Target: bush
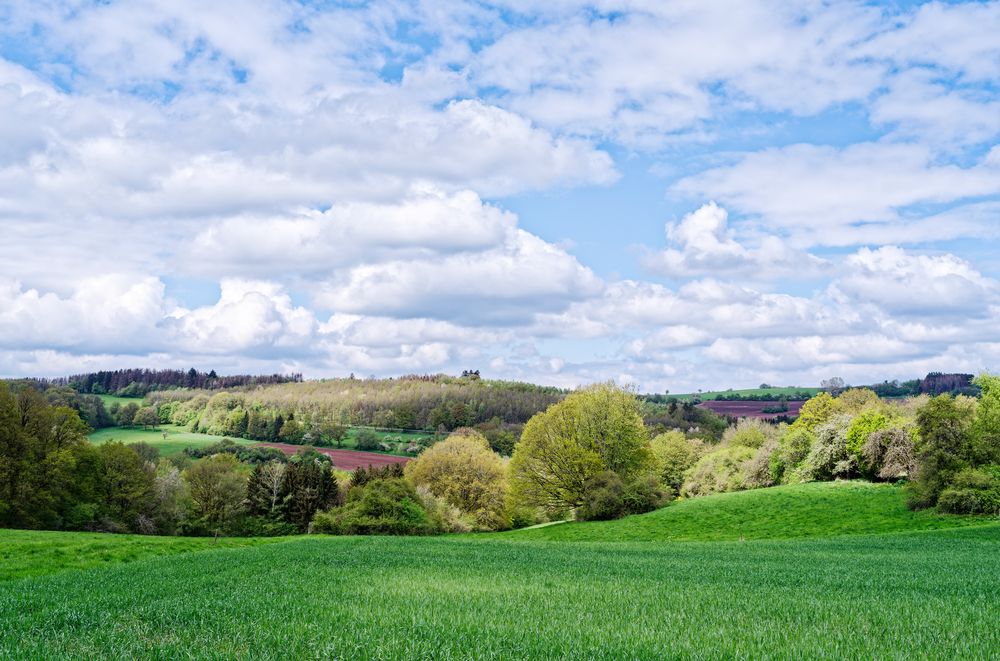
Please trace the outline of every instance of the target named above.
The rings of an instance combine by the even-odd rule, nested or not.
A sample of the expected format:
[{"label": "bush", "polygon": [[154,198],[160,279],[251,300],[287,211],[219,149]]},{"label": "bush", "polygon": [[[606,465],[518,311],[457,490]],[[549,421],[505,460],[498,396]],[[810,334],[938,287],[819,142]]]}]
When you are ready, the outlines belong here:
[{"label": "bush", "polygon": [[344,505],[326,512],[317,512],[312,521],[311,532],[344,535],[427,535],[439,532],[414,488],[402,478],[369,481],[364,487],[355,487],[349,491]]},{"label": "bush", "polygon": [[355,438],[355,445],[357,450],[364,451],[378,451],[380,448],[381,439],[378,433],[371,429],[359,429]]},{"label": "bush", "polygon": [[658,477],[652,473],[644,476],[639,476],[627,483],[623,495],[624,508],[626,515],[646,513],[660,508],[670,501],[674,494],[673,490],[663,485]]},{"label": "bush", "polygon": [[651,441],[651,449],[656,461],[662,482],[675,493],[680,490],[683,483],[685,472],[695,464],[703,451],[703,442],[698,439],[687,439],[683,432],[674,430],[657,436]]},{"label": "bush", "polygon": [[436,497],[426,486],[417,486],[416,491],[421,503],[427,511],[433,525],[442,532],[449,533],[461,533],[470,532],[473,528],[468,519],[459,508],[449,504],[445,499]]},{"label": "bush", "polygon": [[771,455],[771,474],[776,481],[786,483],[792,480],[796,469],[808,455],[815,440],[813,433],[805,428],[796,428],[793,424],[780,439],[777,452]]},{"label": "bush", "polygon": [[806,480],[821,481],[849,477],[857,468],[857,462],[853,455],[849,454],[846,447],[847,431],[852,420],[848,415],[839,414],[815,429],[815,440],[807,456],[799,470],[800,476]]},{"label": "bush", "polygon": [[911,428],[894,427],[876,431],[870,434],[861,451],[862,462],[867,471],[880,479],[887,480],[905,479],[913,475],[916,469],[915,442],[916,430]]},{"label": "bush", "polygon": [[938,508],[944,512],[958,514],[1000,514],[1000,466],[993,465],[977,469],[964,469],[957,474],[949,487],[942,491],[938,499]]},{"label": "bush", "polygon": [[729,427],[724,434],[722,440],[722,445],[731,446],[741,446],[756,449],[762,447],[768,439],[776,437],[776,427],[770,423],[756,418],[740,418],[736,425]]},{"label": "bush", "polygon": [[614,519],[623,516],[625,511],[624,498],[625,487],[623,482],[617,474],[611,471],[605,471],[593,476],[584,483],[584,501],[576,510],[576,518],[581,521]]},{"label": "bush", "polygon": [[774,485],[778,479],[772,467],[774,463],[774,458],[780,451],[779,442],[770,438],[764,445],[757,449],[753,457],[746,465],[744,483],[746,488],[751,489],[766,487]]},{"label": "bush", "polygon": [[747,463],[754,457],[755,452],[752,448],[744,446],[732,446],[718,449],[702,457],[687,473],[685,483],[682,489],[682,494],[689,497],[741,490],[746,488],[746,473]]},{"label": "bush", "polygon": [[425,486],[436,496],[443,499],[462,512],[471,516],[480,530],[498,530],[511,526],[506,512],[507,486],[506,465],[499,455],[492,451],[485,437],[473,430],[466,429],[455,432],[444,441],[433,446],[405,467],[405,474],[415,486]]}]

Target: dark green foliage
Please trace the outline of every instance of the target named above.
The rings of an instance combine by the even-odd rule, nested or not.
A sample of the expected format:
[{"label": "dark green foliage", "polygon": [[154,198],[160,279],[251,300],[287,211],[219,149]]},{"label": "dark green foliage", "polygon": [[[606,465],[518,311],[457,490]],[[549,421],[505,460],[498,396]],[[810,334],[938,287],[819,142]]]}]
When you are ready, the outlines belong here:
[{"label": "dark green foliage", "polygon": [[355,446],[357,450],[364,451],[371,451],[378,450],[380,446],[381,440],[380,436],[372,429],[363,428],[357,431],[355,439]]},{"label": "dark green foliage", "polygon": [[623,482],[619,475],[611,471],[605,471],[592,477],[586,482],[584,503],[576,509],[576,519],[583,521],[616,519],[626,515],[646,513],[662,507],[669,499],[671,494],[655,475],[641,475],[627,483]]},{"label": "dark green foliage", "polygon": [[919,465],[915,479],[911,484],[911,503],[916,507],[926,507],[935,505],[939,495],[962,468],[968,466],[969,442],[969,432],[973,420],[968,407],[961,406],[957,400],[949,395],[939,395],[925,404],[917,413],[917,421],[920,436],[915,448]]},{"label": "dark green foliage", "polygon": [[100,525],[105,529],[113,532],[118,530],[120,525],[129,530],[141,530],[140,516],[145,517],[152,513],[153,473],[149,466],[137,453],[134,449],[119,442],[108,442],[98,447],[99,513],[103,521]]},{"label": "dark green foliage", "polygon": [[404,468],[402,464],[392,463],[380,467],[372,466],[365,467],[363,466],[356,469],[352,472],[350,484],[350,488],[361,487],[374,480],[399,479],[403,478],[404,474]]},{"label": "dark green foliage", "polygon": [[336,504],[339,499],[338,483],[334,480],[328,463],[323,463],[304,458],[297,458],[287,464],[284,474],[281,510],[284,520],[294,525],[301,531],[306,531],[316,512],[321,509],[326,509]]},{"label": "dark green foliage", "polygon": [[313,521],[312,532],[323,534],[358,535],[426,535],[438,532],[412,486],[403,479],[376,479],[360,487],[352,487],[349,491],[344,505],[329,511],[317,513]]},{"label": "dark green foliage", "polygon": [[285,454],[275,448],[240,445],[228,438],[216,443],[202,448],[185,448],[184,453],[188,456],[196,459],[222,453],[232,454],[241,462],[255,465],[272,461],[287,462]]},{"label": "dark green foliage", "polygon": [[955,514],[983,514],[1000,515],[1000,465],[990,465],[978,469],[968,468],[958,472],[951,481],[948,487],[941,492],[938,499],[938,508],[942,511]]},{"label": "dark green foliage", "polygon": [[127,445],[136,452],[143,461],[154,464],[159,460],[160,452],[158,448],[146,442],[134,442]]},{"label": "dark green foliage", "polygon": [[584,487],[584,502],[576,509],[576,517],[580,520],[608,520],[621,517],[625,513],[624,498],[624,483],[618,475],[611,471],[604,471],[593,476],[586,481]]}]

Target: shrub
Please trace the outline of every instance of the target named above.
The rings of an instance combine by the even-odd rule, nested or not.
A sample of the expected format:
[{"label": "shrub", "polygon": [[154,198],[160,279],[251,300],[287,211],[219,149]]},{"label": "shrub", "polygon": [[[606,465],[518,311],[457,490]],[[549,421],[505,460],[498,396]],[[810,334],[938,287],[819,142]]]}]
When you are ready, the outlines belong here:
[{"label": "shrub", "polygon": [[379,434],[373,430],[369,429],[359,429],[355,438],[355,445],[357,450],[364,451],[376,451],[380,449],[381,440]]},{"label": "shrub", "polygon": [[344,505],[326,512],[317,512],[313,519],[311,530],[315,533],[350,535],[425,535],[439,532],[412,485],[402,479],[378,479],[368,482],[365,486],[353,488],[349,491]]},{"label": "shrub", "polygon": [[908,478],[913,475],[916,468],[916,461],[914,443],[916,432],[914,428],[893,427],[876,431],[870,434],[861,451],[862,462],[868,471],[883,480],[896,480]]},{"label": "shrub", "polygon": [[618,518],[624,515],[625,511],[624,497],[625,485],[619,476],[612,471],[604,471],[593,476],[586,481],[584,488],[584,502],[576,509],[576,518],[581,521],[596,520],[608,520]]},{"label": "shrub", "polygon": [[859,463],[863,463],[863,448],[872,433],[885,429],[893,422],[885,413],[877,410],[867,410],[855,416],[851,422],[846,434],[846,450],[855,457]]},{"label": "shrub", "polygon": [[938,499],[938,508],[945,512],[957,514],[1000,514],[1000,466],[993,465],[977,469],[968,468],[957,473],[950,486],[942,491]]},{"label": "shrub", "polygon": [[792,480],[796,469],[808,455],[815,440],[814,434],[806,428],[797,428],[793,425],[782,436],[779,442],[777,452],[771,455],[771,473],[775,480],[781,482],[788,482]]},{"label": "shrub", "polygon": [[465,429],[454,432],[446,440],[431,447],[405,467],[405,475],[416,486],[425,486],[436,496],[443,499],[462,512],[471,515],[479,530],[496,530],[510,527],[505,505],[508,490],[506,465],[499,455],[492,451],[486,438],[475,430]]},{"label": "shrub", "polygon": [[847,452],[847,433],[851,420],[849,416],[839,414],[815,429],[815,441],[800,468],[800,474],[806,480],[822,481],[837,478],[846,478],[856,471],[857,465],[855,457]]},{"label": "shrub", "polygon": [[682,490],[682,494],[689,497],[741,490],[746,488],[746,464],[753,458],[755,451],[751,448],[744,446],[732,446],[718,449],[705,455],[688,471]]},{"label": "shrub", "polygon": [[351,474],[349,485],[350,488],[361,487],[372,481],[382,479],[398,479],[404,477],[404,469],[401,464],[393,463],[378,467],[373,466],[365,467],[363,466],[356,469]]},{"label": "shrub", "polygon": [[427,511],[431,521],[435,528],[446,533],[464,533],[473,530],[472,526],[460,509],[450,504],[445,499],[436,497],[426,486],[417,486],[416,491],[422,505]]},{"label": "shrub", "polygon": [[658,509],[666,504],[673,497],[674,493],[671,489],[663,485],[657,475],[651,473],[646,475],[641,475],[626,483],[623,498],[625,514],[640,514]]},{"label": "shrub", "polygon": [[698,439],[687,439],[683,432],[675,430],[656,436],[651,442],[651,449],[657,465],[662,482],[674,492],[678,492],[683,484],[685,472],[695,464],[703,451],[703,442]]},{"label": "shrub", "polygon": [[753,457],[746,465],[744,484],[746,488],[751,489],[773,486],[778,480],[772,467],[774,457],[780,453],[780,447],[778,441],[770,438],[764,445],[757,449]]},{"label": "shrub", "polygon": [[727,429],[722,438],[722,445],[731,446],[741,446],[755,449],[763,446],[769,438],[774,438],[776,429],[771,423],[755,418],[740,418],[736,424]]}]

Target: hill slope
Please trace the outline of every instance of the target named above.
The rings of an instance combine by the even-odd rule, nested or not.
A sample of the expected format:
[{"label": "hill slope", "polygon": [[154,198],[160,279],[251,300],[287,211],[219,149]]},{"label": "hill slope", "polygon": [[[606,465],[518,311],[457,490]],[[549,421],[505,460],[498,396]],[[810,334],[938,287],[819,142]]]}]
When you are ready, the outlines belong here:
[{"label": "hill slope", "polygon": [[516,542],[495,538],[308,538],[256,547],[160,557],[117,566],[0,583],[0,658],[448,658],[985,658],[1000,647],[1000,564],[1000,526],[908,534],[799,540],[673,544]]},{"label": "hill slope", "polygon": [[716,495],[680,501],[658,511],[613,521],[562,524],[505,533],[508,538],[527,540],[591,541],[709,541],[819,537],[852,534],[868,534],[945,528],[984,523],[984,519],[943,515],[928,511],[914,512],[906,508],[903,490],[893,485],[862,482],[828,482],[785,486]]}]

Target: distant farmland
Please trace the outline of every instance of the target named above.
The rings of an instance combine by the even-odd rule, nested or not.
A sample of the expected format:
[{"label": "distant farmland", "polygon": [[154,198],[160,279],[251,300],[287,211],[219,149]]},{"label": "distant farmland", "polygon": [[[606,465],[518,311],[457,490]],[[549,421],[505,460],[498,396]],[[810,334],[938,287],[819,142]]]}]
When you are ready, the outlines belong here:
[{"label": "distant farmland", "polygon": [[701,402],[698,406],[712,411],[713,413],[735,417],[751,417],[765,419],[771,419],[782,416],[797,417],[804,401],[786,401],[787,411],[775,412],[765,412],[765,409],[771,410],[777,407],[782,403],[775,401],[747,400],[733,401],[709,400]]}]

